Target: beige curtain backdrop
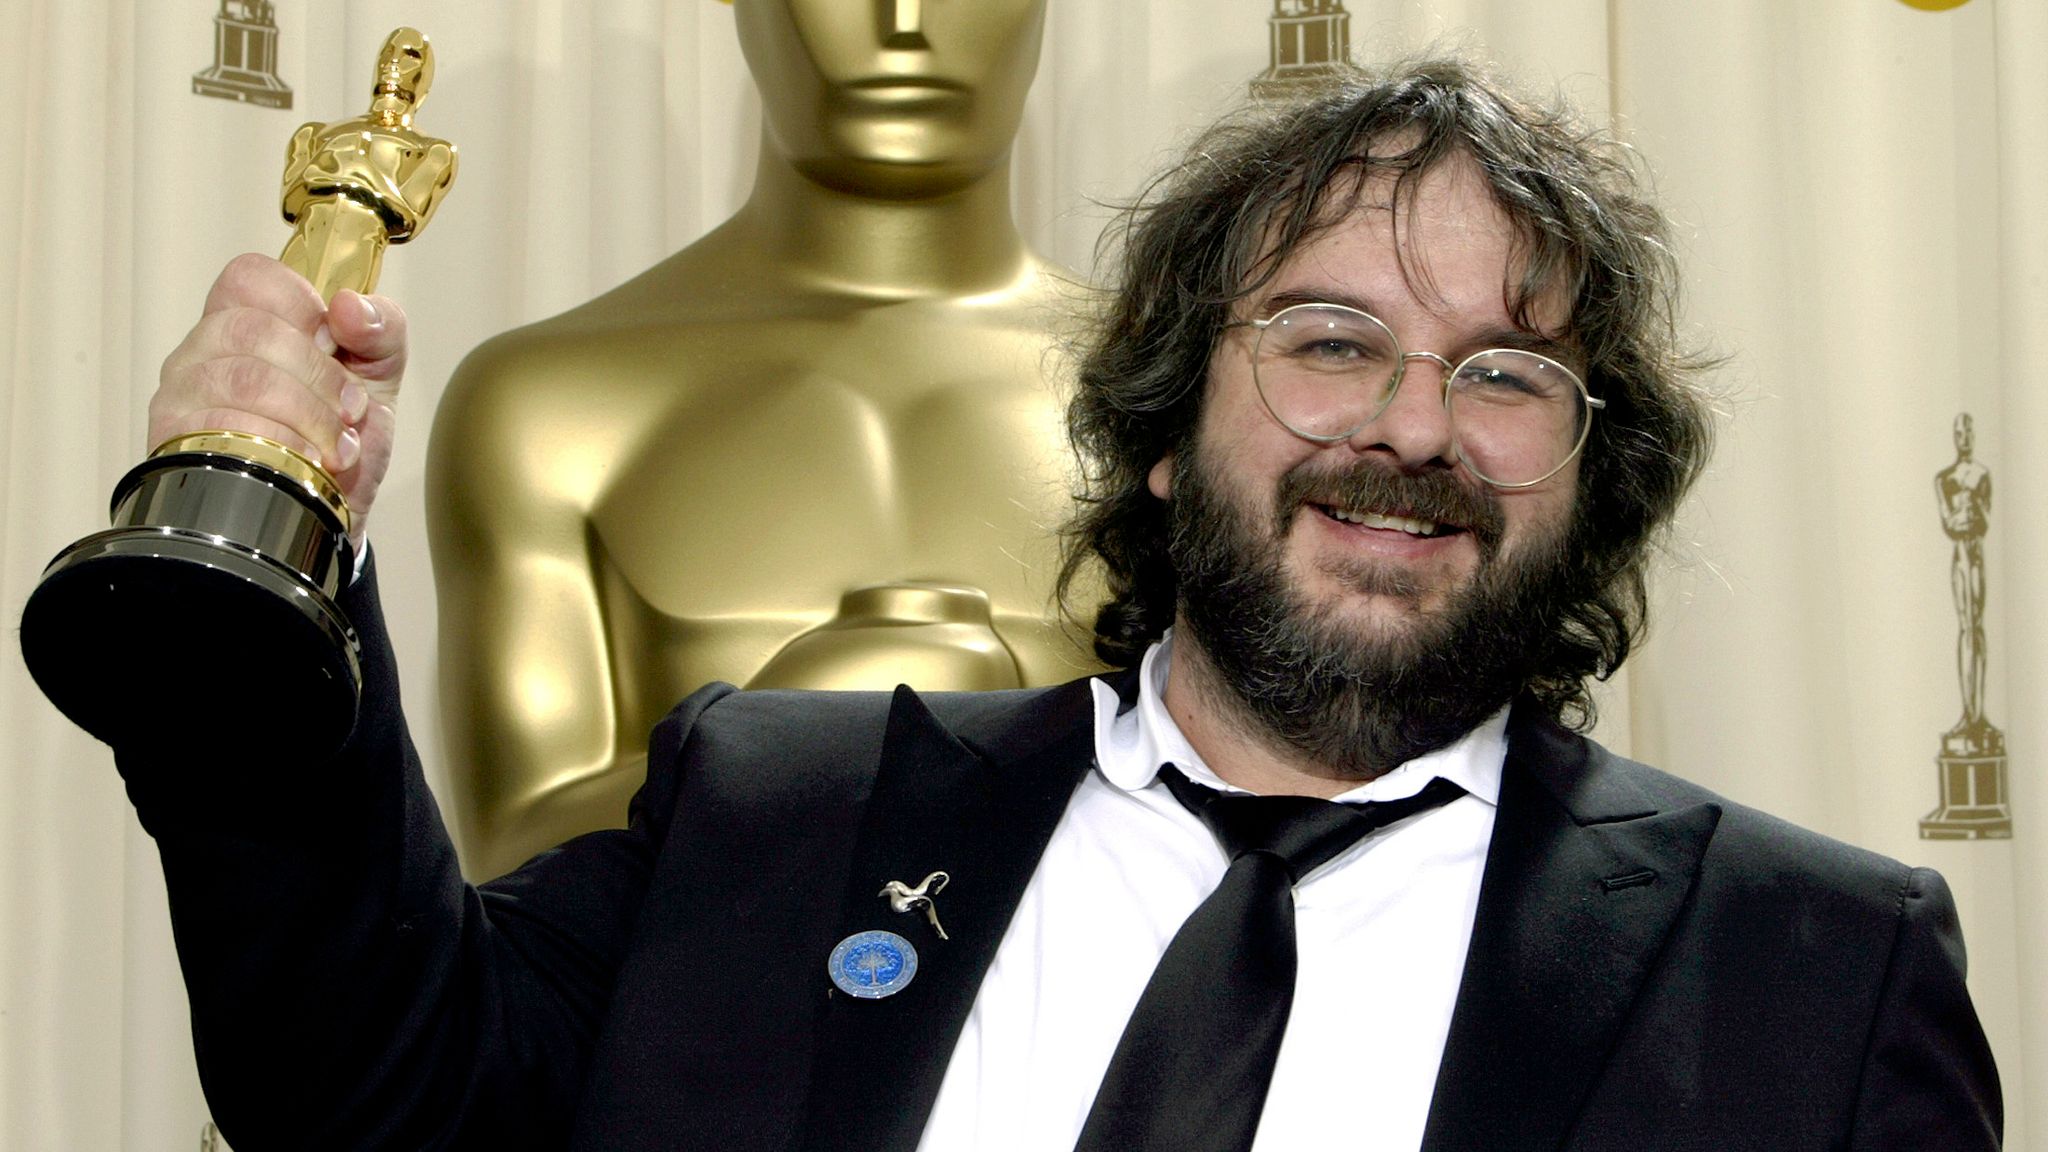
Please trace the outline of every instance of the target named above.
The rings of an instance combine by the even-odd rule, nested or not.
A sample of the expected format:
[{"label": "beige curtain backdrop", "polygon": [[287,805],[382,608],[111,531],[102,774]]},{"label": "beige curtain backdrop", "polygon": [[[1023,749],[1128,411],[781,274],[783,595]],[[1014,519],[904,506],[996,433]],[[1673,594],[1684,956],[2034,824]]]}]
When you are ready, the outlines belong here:
[{"label": "beige curtain backdrop", "polygon": [[[1822,831],[1945,872],[1957,890],[1972,956],[1971,982],[2004,1073],[2011,1148],[2048,1148],[2048,1040],[2048,922],[2041,876],[2048,845],[2048,539],[2048,392],[2026,376],[2048,344],[2048,5],[2039,0],[1972,0],[1942,12],[1878,0],[1347,0],[1356,54],[1365,60],[1434,41],[1496,61],[1533,88],[1565,90],[1639,144],[1678,218],[1696,333],[1731,358],[1714,377],[1728,415],[1719,457],[1672,544],[1653,641],[1609,693],[1600,734],[1616,747]],[[462,354],[491,333],[573,306],[692,240],[739,205],[751,178],[759,105],[733,41],[731,9],[713,0],[501,0],[278,0],[279,75],[294,93],[289,111],[194,95],[191,76],[212,63],[214,0],[0,0],[0,389],[0,615],[11,634],[42,565],[70,540],[103,525],[110,485],[143,452],[144,407],[160,361],[192,321],[216,268],[236,252],[282,246],[274,199],[285,139],[298,122],[360,113],[375,48],[389,27],[412,22],[433,35],[441,64],[421,126],[462,146],[462,176],[432,230],[389,262],[384,289],[407,303],[416,336],[398,459],[373,529],[417,736],[438,780],[434,610],[421,507],[425,433],[443,383]],[[10,634],[0,664],[0,1148],[192,1149],[205,1121],[153,846],[136,825],[106,751],[65,723],[32,687]],[[1017,211],[1024,230],[1055,258],[1085,270],[1106,212],[1268,63],[1269,0],[1053,0],[1044,60],[1017,148]],[[1936,804],[1935,752],[1960,711],[1949,552],[1932,496],[1962,411],[1997,487],[1986,540],[1989,718],[2007,734],[2015,834],[2010,841],[1922,841],[1917,822]],[[176,668],[108,668],[108,684],[136,692]]]}]

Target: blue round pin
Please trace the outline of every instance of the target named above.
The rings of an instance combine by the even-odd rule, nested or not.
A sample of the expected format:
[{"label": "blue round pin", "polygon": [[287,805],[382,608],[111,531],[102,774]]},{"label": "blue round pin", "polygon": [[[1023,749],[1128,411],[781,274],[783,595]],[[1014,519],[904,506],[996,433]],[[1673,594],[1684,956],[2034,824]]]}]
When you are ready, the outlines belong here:
[{"label": "blue round pin", "polygon": [[898,993],[911,982],[917,970],[918,958],[914,946],[904,937],[887,931],[873,930],[854,934],[842,940],[833,950],[828,961],[828,971],[833,982],[839,989],[856,998],[877,999]]}]

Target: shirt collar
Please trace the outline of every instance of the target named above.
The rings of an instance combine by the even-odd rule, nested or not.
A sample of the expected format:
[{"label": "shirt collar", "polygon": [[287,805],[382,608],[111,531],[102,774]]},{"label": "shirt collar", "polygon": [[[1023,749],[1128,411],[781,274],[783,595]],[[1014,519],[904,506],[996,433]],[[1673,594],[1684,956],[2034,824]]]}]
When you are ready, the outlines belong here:
[{"label": "shirt collar", "polygon": [[[1164,705],[1163,696],[1170,667],[1172,635],[1171,630],[1147,650],[1139,669],[1137,702],[1125,711],[1117,692],[1099,676],[1091,684],[1094,706],[1096,762],[1106,780],[1123,791],[1133,792],[1153,785],[1162,764],[1172,763],[1193,781],[1221,790],[1243,791],[1219,779],[1192,747]],[[1426,754],[1334,798],[1343,801],[1379,801],[1403,798],[1417,793],[1432,779],[1442,776],[1491,806],[1497,803],[1506,747],[1508,707],[1504,707],[1451,744]]]}]

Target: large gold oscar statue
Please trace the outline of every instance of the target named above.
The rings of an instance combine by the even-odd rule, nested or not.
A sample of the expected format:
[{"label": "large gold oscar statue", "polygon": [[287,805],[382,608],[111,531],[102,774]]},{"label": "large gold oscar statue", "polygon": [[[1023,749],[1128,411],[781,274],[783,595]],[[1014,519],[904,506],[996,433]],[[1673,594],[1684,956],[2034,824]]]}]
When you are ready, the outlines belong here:
[{"label": "large gold oscar statue", "polygon": [[1093,667],[1084,647],[1053,619],[1054,528],[1066,513],[1069,474],[1051,353],[1063,278],[1026,248],[1010,215],[1008,156],[1038,55],[1044,0],[736,0],[740,43],[764,98],[764,133],[754,191],[732,220],[620,288],[566,314],[492,339],[465,359],[442,402],[430,450],[428,492],[442,631],[440,651],[457,824],[471,873],[492,876],[573,833],[619,823],[643,774],[646,732],[680,696],[714,678],[757,686],[978,688],[1059,681]]}]

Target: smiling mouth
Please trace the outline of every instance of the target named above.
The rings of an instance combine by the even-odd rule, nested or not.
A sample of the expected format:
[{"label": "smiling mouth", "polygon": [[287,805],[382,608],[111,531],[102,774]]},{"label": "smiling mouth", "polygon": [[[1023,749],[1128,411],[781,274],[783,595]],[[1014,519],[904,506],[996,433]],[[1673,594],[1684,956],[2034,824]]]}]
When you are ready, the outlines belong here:
[{"label": "smiling mouth", "polygon": [[1314,508],[1325,516],[1340,522],[1375,529],[1399,531],[1418,538],[1435,538],[1453,535],[1466,531],[1463,527],[1415,517],[1369,511],[1325,504],[1312,504]]}]

